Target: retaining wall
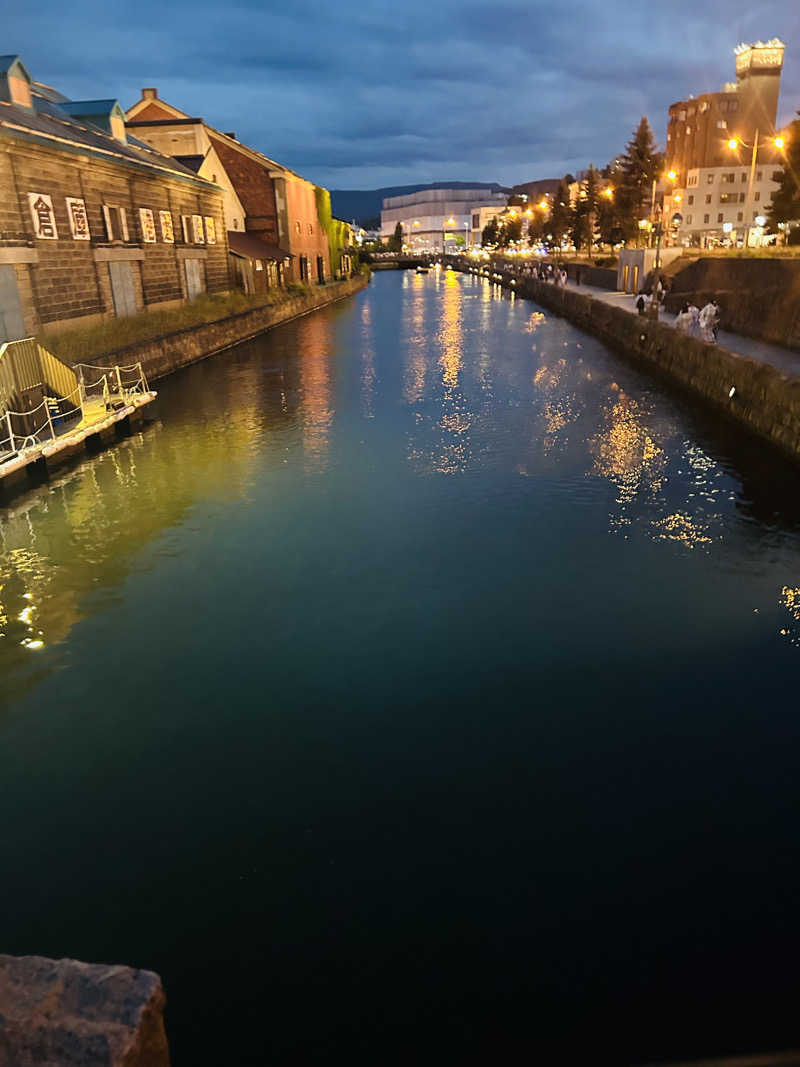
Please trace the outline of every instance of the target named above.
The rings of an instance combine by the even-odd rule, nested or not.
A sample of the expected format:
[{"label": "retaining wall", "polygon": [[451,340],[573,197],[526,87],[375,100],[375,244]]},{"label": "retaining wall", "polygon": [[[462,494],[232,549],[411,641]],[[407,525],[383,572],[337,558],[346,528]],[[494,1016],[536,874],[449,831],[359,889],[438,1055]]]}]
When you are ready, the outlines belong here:
[{"label": "retaining wall", "polygon": [[203,323],[182,331],[121,348],[92,359],[91,363],[102,366],[127,365],[141,362],[149,381],[154,381],[183,367],[217,353],[256,336],[270,328],[313,311],[358,292],[368,284],[368,277],[361,276],[315,288],[310,292],[298,295],[278,305],[256,308],[209,323]]},{"label": "retaining wall", "polygon": [[718,410],[723,411],[794,458],[800,460],[800,378],[790,378],[775,368],[681,333],[670,326],[635,315],[584,294],[507,273],[502,284],[509,286],[514,279],[516,292],[561,315],[642,365],[657,368]]}]

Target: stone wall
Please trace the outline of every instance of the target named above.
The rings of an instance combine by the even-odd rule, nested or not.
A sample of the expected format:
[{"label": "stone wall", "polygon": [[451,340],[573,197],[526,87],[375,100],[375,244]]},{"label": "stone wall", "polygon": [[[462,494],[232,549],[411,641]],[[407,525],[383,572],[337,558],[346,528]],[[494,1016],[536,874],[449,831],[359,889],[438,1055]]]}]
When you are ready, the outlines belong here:
[{"label": "stone wall", "polygon": [[[42,326],[87,317],[111,316],[115,313],[109,274],[110,261],[130,262],[137,308],[187,298],[184,259],[188,256],[202,260],[207,292],[223,292],[231,288],[221,192],[196,180],[130,166],[117,160],[105,161],[11,140],[0,147],[0,187],[9,194],[0,199],[0,262],[14,262],[27,333],[37,334]],[[58,235],[56,240],[34,239],[28,201],[29,191],[51,196]],[[180,215],[198,214],[215,219],[216,244],[186,245],[182,237]],[[108,242],[102,205],[109,204],[126,209],[128,242]],[[67,210],[67,196],[85,200],[91,240],[73,240]],[[144,243],[139,208],[153,209],[158,240]],[[171,211],[176,242],[163,242],[157,211]]]},{"label": "stone wall", "polygon": [[169,1067],[170,1060],[163,1018],[165,998],[160,978],[152,972],[122,966],[94,965],[67,959],[54,960],[36,956],[14,957],[0,954],[0,1063],[9,1067],[76,1067]]},{"label": "stone wall", "polygon": [[800,259],[704,257],[693,261],[673,274],[672,287],[666,301],[668,310],[676,311],[688,300],[700,306],[715,298],[720,306],[722,327],[737,333],[800,350]]},{"label": "stone wall", "polygon": [[103,366],[128,365],[141,362],[149,381],[153,381],[186,366],[252,338],[272,327],[303,315],[360,291],[369,283],[367,277],[359,276],[351,279],[313,288],[307,293],[299,294],[277,305],[253,309],[210,323],[206,323],[172,334],[110,352],[101,357],[95,357],[92,362]]},{"label": "stone wall", "polygon": [[[571,289],[562,289],[547,283],[515,278],[515,291],[560,315],[607,343],[641,366],[659,371],[796,459],[800,459],[800,379],[789,378],[770,365],[760,363],[677,331],[670,326],[638,316]],[[503,284],[511,283],[510,273]]]}]

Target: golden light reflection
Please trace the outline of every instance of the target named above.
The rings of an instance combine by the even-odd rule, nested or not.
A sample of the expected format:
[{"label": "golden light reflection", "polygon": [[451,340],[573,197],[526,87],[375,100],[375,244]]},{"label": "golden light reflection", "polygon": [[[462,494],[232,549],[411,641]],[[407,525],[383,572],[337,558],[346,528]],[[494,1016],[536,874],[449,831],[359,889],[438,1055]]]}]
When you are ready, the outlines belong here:
[{"label": "golden light reflection", "polygon": [[452,272],[446,275],[443,302],[442,323],[438,336],[442,351],[439,363],[443,370],[443,381],[446,386],[452,388],[457,386],[463,358],[462,299],[461,287],[457,275]]},{"label": "golden light reflection", "polygon": [[789,612],[794,625],[781,628],[780,634],[789,638],[792,644],[800,647],[800,601],[800,588],[783,585],[778,603]]},{"label": "golden light reflection", "polygon": [[681,543],[686,547],[693,549],[700,545],[711,543],[712,539],[707,532],[708,527],[699,523],[697,519],[684,512],[677,511],[653,522],[652,526],[657,539]]},{"label": "golden light reflection", "polygon": [[328,316],[312,314],[299,321],[297,341],[300,383],[302,398],[301,411],[304,445],[307,461],[306,467],[310,470],[320,471],[326,468],[330,442],[330,433],[334,417],[332,367],[333,336],[332,331],[332,321]]},{"label": "golden light reflection", "polygon": [[611,382],[611,389],[616,395],[604,412],[604,429],[589,442],[593,463],[591,473],[609,479],[617,489],[617,501],[621,509],[620,514],[612,519],[612,527],[629,525],[631,520],[624,509],[641,493],[657,493],[661,489],[667,461],[666,453],[658,444],[645,425],[643,411],[640,405]]}]

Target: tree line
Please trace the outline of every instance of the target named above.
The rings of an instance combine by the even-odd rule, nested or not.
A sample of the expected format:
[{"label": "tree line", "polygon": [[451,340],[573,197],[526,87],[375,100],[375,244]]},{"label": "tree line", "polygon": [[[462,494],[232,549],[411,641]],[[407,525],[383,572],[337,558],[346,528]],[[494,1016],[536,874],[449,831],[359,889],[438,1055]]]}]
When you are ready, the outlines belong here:
[{"label": "tree line", "polygon": [[[577,250],[592,249],[597,244],[613,246],[632,243],[640,234],[639,221],[650,216],[654,185],[663,167],[663,154],[657,151],[651,128],[646,117],[642,118],[622,156],[601,169],[590,166],[576,199],[570,197],[570,187],[576,179],[569,174],[562,177],[546,211],[536,206],[527,209],[528,240],[531,245],[558,248],[570,242]],[[482,243],[505,247],[522,239],[524,224],[522,215],[515,213],[490,221],[482,232]]]}]

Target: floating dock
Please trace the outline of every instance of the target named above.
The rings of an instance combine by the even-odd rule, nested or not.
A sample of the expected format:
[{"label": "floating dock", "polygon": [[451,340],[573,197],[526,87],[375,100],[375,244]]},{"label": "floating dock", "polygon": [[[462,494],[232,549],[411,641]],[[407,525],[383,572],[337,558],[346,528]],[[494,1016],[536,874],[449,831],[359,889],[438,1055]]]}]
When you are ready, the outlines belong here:
[{"label": "floating dock", "polygon": [[84,451],[95,451],[142,421],[158,395],[149,387],[141,365],[104,367],[81,364],[69,368],[31,338],[0,345],[0,500],[12,490],[47,477],[50,471]]}]

